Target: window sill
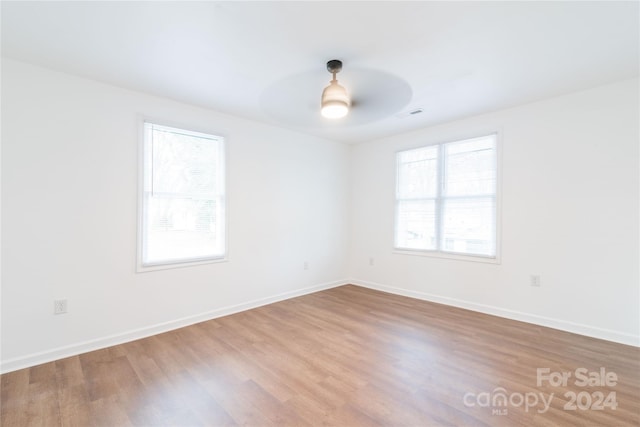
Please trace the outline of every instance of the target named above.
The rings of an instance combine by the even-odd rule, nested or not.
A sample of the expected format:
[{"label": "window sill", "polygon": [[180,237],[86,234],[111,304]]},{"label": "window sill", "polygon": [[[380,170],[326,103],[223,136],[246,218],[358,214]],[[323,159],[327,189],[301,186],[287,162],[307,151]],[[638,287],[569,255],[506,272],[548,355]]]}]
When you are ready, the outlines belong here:
[{"label": "window sill", "polygon": [[478,255],[466,255],[462,254],[438,251],[420,250],[416,250],[395,248],[392,253],[399,255],[420,256],[424,257],[455,260],[462,261],[475,262],[491,264],[501,264],[501,259],[497,256],[493,257]]},{"label": "window sill", "polygon": [[138,264],[136,271],[137,273],[141,273],[157,271],[162,270],[172,269],[189,267],[217,263],[227,262],[228,258],[225,256],[221,257],[201,260],[187,261],[182,261],[161,263],[155,264],[146,265]]}]

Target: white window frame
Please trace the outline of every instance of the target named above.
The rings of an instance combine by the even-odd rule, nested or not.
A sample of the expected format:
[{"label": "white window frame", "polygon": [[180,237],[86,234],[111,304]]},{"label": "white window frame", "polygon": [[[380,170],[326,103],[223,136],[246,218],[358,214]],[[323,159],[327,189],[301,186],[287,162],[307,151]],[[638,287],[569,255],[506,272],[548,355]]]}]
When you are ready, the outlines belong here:
[{"label": "white window frame", "polygon": [[[430,143],[411,146],[395,152],[394,159],[395,171],[393,227],[391,240],[394,254],[438,258],[485,263],[496,264],[501,264],[501,183],[502,169],[501,165],[502,153],[502,133],[495,130],[484,132],[480,132]],[[416,149],[438,146],[438,178],[441,184],[442,177],[443,159],[442,154],[444,145],[489,136],[495,136],[496,150],[496,182],[495,205],[495,256],[490,256],[479,254],[464,254],[445,250],[441,248],[433,249],[418,249],[397,247],[396,232],[398,225],[398,205],[397,188],[399,176],[398,159],[399,153]],[[436,215],[436,233],[439,237],[441,231],[441,210],[438,209]],[[439,185],[437,198],[439,202],[437,205],[441,204],[441,185]]]},{"label": "white window frame", "polygon": [[[228,143],[227,138],[219,133],[200,130],[196,127],[142,116],[139,118],[138,149],[138,198],[137,233],[137,259],[136,272],[141,273],[167,269],[180,268],[228,261],[228,209],[226,192],[227,188],[227,147]],[[222,172],[223,186],[221,195],[224,206],[224,212],[222,216],[224,222],[221,228],[223,235],[224,254],[203,258],[194,258],[182,260],[164,261],[153,263],[144,263],[144,238],[146,207],[145,200],[147,189],[145,188],[146,170],[148,162],[145,137],[145,124],[150,124],[183,130],[191,134],[217,138],[222,143],[223,157]]]}]

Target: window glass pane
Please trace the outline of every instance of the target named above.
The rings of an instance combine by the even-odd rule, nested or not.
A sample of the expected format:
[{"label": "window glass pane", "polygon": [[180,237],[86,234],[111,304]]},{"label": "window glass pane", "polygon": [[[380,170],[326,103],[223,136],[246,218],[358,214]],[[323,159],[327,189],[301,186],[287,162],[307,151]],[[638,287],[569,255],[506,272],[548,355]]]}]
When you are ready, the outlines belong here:
[{"label": "window glass pane", "polygon": [[425,200],[423,201],[399,201],[397,205],[396,220],[396,247],[411,249],[422,249],[424,250],[436,248],[435,220],[435,200]]},{"label": "window glass pane", "polygon": [[444,200],[442,210],[442,225],[443,229],[441,246],[443,251],[478,255],[495,256],[495,197],[485,198],[457,199]]},{"label": "window glass pane", "polygon": [[398,153],[398,173],[397,192],[398,198],[411,198],[432,197],[436,196],[438,183],[437,176],[437,162],[438,148],[437,147],[427,147]]},{"label": "window glass pane", "polygon": [[218,145],[210,139],[196,137],[183,133],[154,129],[152,137],[152,192],[157,193],[168,193],[188,195],[205,194],[214,194],[216,186],[216,166],[218,162]]},{"label": "window glass pane", "polygon": [[150,197],[148,206],[149,218],[146,243],[147,249],[146,259],[151,262],[172,261],[213,257],[222,253],[220,233],[216,223],[216,212],[216,200]]},{"label": "window glass pane", "polygon": [[494,195],[496,186],[496,147],[495,134],[490,136],[453,143],[445,144],[445,182],[444,191],[447,196],[488,195]]}]

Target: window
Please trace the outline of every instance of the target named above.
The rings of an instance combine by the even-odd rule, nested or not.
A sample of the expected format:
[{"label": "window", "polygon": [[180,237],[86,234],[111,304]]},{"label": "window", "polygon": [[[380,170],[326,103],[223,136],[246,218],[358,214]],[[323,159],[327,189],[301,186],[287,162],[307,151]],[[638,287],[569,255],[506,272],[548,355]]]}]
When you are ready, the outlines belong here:
[{"label": "window", "polygon": [[396,157],[397,165],[395,232],[395,247],[401,250],[428,251],[495,258],[497,253],[496,199],[497,179],[497,135],[492,135],[398,152]]},{"label": "window", "polygon": [[224,139],[216,136],[145,122],[143,142],[142,201],[139,263],[142,268],[171,264],[202,262],[225,258],[226,253],[225,234],[225,224]]}]

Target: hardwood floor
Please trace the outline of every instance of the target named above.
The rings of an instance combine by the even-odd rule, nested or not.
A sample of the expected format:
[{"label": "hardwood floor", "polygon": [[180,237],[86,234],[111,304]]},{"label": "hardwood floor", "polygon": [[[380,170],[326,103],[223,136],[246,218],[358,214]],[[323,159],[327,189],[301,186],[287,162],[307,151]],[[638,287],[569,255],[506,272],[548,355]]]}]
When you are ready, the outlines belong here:
[{"label": "hardwood floor", "polygon": [[[305,426],[388,426],[567,425],[640,426],[640,349],[440,305],[347,285],[202,323],[152,337],[2,375],[2,426],[194,426],[198,425]],[[582,367],[594,380],[604,367],[610,385],[581,386]],[[548,377],[537,386],[537,368],[549,368]],[[555,383],[563,371],[571,373],[566,385]],[[498,398],[501,391],[507,402]]]}]

